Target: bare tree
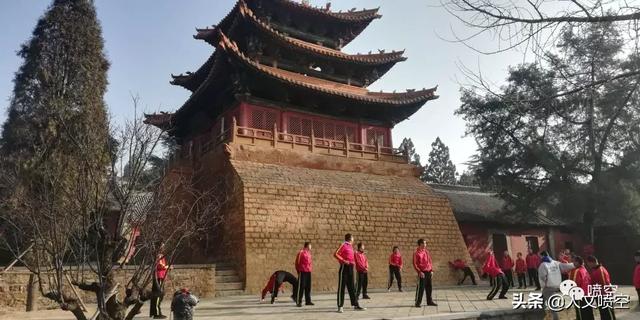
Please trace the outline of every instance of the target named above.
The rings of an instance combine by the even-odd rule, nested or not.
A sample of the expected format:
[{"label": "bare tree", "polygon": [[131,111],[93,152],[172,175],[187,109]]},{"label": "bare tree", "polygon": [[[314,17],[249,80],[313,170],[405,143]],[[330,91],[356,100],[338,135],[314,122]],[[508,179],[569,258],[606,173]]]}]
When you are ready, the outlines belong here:
[{"label": "bare tree", "polygon": [[[112,159],[110,167],[97,169],[81,161],[76,164],[81,167],[83,174],[70,178],[62,173],[45,175],[46,179],[30,179],[30,173],[18,166],[9,165],[9,161],[2,161],[0,180],[0,190],[15,189],[11,198],[0,202],[0,221],[4,228],[6,246],[18,257],[29,247],[31,252],[18,260],[37,277],[37,286],[42,295],[58,303],[62,309],[72,312],[77,319],[132,319],[148,299],[163,294],[163,289],[152,289],[157,256],[162,247],[170,266],[187,243],[210,231],[222,221],[221,211],[233,194],[233,177],[222,176],[212,183],[196,188],[191,175],[168,174],[159,181],[143,179],[145,171],[149,170],[148,160],[160,151],[158,145],[163,133],[157,128],[142,124],[141,119],[136,118],[111,134],[115,138],[105,137],[105,143],[110,146]],[[97,309],[93,316],[88,316],[78,297],[78,291],[85,291],[96,297]],[[78,159],[83,159],[83,150],[91,147],[84,144],[82,136],[67,130],[64,135],[73,138]],[[116,276],[117,270],[134,261],[133,272],[128,270],[125,278]],[[124,297],[119,299],[117,293],[123,291]],[[27,193],[20,190],[38,191]],[[48,170],[44,166],[37,170]]]},{"label": "bare tree", "polygon": [[[533,60],[544,63],[551,63],[549,55],[568,28],[603,23],[612,23],[625,33],[629,51],[638,52],[640,28],[640,5],[639,1],[580,0],[560,1],[538,0],[442,0],[441,5],[464,26],[466,31],[453,31],[453,41],[458,42],[479,53],[489,55],[518,49]],[[557,93],[561,95],[569,95],[611,81],[640,75],[640,69],[632,69],[590,82],[577,84],[565,92]],[[489,91],[490,85],[482,76],[481,72],[475,71],[463,66],[463,72],[471,81],[472,86]],[[486,41],[488,37],[497,41]],[[496,47],[485,47],[488,43]]]},{"label": "bare tree", "polygon": [[518,1],[498,0],[444,0],[440,3],[446,10],[472,31],[469,35],[455,35],[456,39],[466,44],[473,39],[484,34],[490,34],[498,38],[497,44],[499,48],[487,51],[479,50],[477,51],[488,54],[501,52],[523,46],[531,50],[546,49],[554,44],[563,27],[569,24],[584,24],[610,22],[626,24],[631,36],[636,37],[638,29],[638,21],[640,17],[640,3],[633,1],[572,0],[563,2],[544,0],[522,0]]}]

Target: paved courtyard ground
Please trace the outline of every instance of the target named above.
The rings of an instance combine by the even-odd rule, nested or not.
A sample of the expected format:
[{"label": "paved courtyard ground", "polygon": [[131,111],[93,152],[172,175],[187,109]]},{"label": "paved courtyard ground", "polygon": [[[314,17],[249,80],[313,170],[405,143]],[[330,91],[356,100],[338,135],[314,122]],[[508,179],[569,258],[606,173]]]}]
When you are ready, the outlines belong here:
[{"label": "paved courtyard ground", "polygon": [[[512,309],[511,292],[530,292],[521,290],[511,290],[509,295],[510,299],[489,301],[485,300],[488,289],[487,284],[476,286],[469,286],[438,288],[434,290],[437,307],[428,307],[416,308],[412,307],[414,294],[411,289],[403,293],[395,292],[389,293],[375,290],[370,294],[372,300],[362,300],[362,305],[369,309],[365,311],[355,311],[347,308],[343,314],[336,313],[336,294],[317,294],[313,296],[316,306],[297,308],[289,299],[287,293],[273,305],[267,303],[259,304],[257,296],[243,296],[212,299],[204,299],[197,307],[195,319],[236,319],[248,320],[259,319],[272,320],[333,319],[427,319],[437,315],[441,316],[450,315],[454,319],[457,314],[463,319],[463,313],[470,312]],[[60,320],[73,319],[70,314],[59,310],[44,310],[30,313],[22,312],[0,314],[0,319],[42,320],[47,319]],[[617,310],[620,319],[640,319],[640,312],[632,312],[625,310]],[[634,289],[630,287],[621,287],[620,292],[631,295],[632,299],[632,307],[638,304]],[[562,315],[562,319],[574,319],[573,311],[565,311]],[[135,319],[147,319],[148,306],[144,306],[143,313]],[[169,310],[169,301],[164,301],[162,307],[167,315]],[[346,304],[349,304],[347,296]]]}]

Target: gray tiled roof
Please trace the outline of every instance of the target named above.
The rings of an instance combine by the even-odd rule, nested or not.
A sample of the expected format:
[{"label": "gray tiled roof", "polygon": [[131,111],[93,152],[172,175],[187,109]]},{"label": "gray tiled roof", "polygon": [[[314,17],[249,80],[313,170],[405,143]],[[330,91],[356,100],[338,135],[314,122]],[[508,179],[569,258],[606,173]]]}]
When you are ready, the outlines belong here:
[{"label": "gray tiled roof", "polygon": [[498,197],[496,193],[483,191],[477,187],[473,187],[452,185],[428,184],[434,191],[447,197],[450,202],[456,218],[459,222],[472,222],[495,223],[506,225],[552,226],[563,226],[566,224],[558,219],[548,217],[540,213],[524,214],[513,211],[506,207],[506,202],[502,199]]}]

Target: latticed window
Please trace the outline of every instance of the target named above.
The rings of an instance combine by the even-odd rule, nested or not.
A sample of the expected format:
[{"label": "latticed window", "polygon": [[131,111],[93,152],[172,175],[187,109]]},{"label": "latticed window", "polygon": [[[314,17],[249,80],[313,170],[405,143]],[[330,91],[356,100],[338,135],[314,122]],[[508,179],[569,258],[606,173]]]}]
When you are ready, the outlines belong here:
[{"label": "latticed window", "polygon": [[299,135],[301,135],[302,132],[301,127],[301,119],[297,117],[290,117],[288,120],[288,124],[289,128],[288,132],[292,134]]},{"label": "latticed window", "polygon": [[324,137],[324,129],[323,124],[321,121],[315,120],[314,122],[313,120],[314,135],[315,137],[322,138]]},{"label": "latticed window", "polygon": [[309,119],[302,119],[301,122],[301,135],[307,136],[311,136],[312,126],[312,121]]},{"label": "latticed window", "polygon": [[357,126],[348,124],[343,122],[335,123],[337,122],[328,119],[308,118],[298,115],[287,115],[288,123],[288,132],[292,134],[307,136],[311,136],[311,130],[313,127],[313,133],[316,138],[342,141],[346,136],[350,142],[357,142]]},{"label": "latticed window", "polygon": [[263,122],[264,115],[264,111],[260,110],[251,110],[250,125],[251,128],[256,128],[263,129],[264,125]]},{"label": "latticed window", "polygon": [[336,125],[335,128],[335,139],[340,141],[344,140],[346,131],[345,130],[345,126],[341,125]]},{"label": "latticed window", "polygon": [[382,146],[388,146],[388,141],[387,132],[383,130],[379,129],[370,128],[366,130],[366,141],[368,145],[377,145],[378,143]]},{"label": "latticed window", "polygon": [[334,124],[329,122],[325,122],[324,125],[324,138],[334,140],[336,140],[335,130],[335,126]]},{"label": "latticed window", "polygon": [[265,111],[264,119],[265,129],[273,129],[275,123],[276,125],[277,121],[278,116],[276,112],[272,111]]},{"label": "latticed window", "polygon": [[250,127],[253,128],[265,130],[269,130],[273,129],[274,124],[277,123],[277,114],[275,111],[271,111],[254,109],[250,111]]},{"label": "latticed window", "polygon": [[356,135],[356,128],[354,127],[349,126],[347,127],[346,128],[346,132],[347,138],[349,142],[357,142]]}]

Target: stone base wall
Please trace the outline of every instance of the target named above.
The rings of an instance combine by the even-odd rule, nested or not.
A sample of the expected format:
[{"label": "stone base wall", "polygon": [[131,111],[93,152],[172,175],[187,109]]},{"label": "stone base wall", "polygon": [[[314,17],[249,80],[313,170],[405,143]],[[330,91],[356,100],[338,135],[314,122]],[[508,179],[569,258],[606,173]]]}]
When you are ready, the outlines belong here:
[{"label": "stone base wall", "polygon": [[331,291],[336,289],[338,264],[332,256],[346,233],[353,233],[356,243],[363,242],[366,247],[370,264],[369,283],[371,288],[386,288],[388,276],[388,259],[393,246],[399,246],[405,260],[403,281],[407,290],[412,290],[417,277],[412,267],[412,257],[418,238],[425,238],[434,262],[434,285],[454,284],[458,276],[448,267],[448,261],[460,258],[470,261],[469,255],[447,199],[443,196],[434,193],[429,187],[413,176],[389,176],[366,173],[316,169],[236,160],[231,159],[231,164],[242,182],[243,192],[245,258],[246,292],[257,293],[268,279],[272,272],[281,269],[295,273],[294,262],[296,254],[305,241],[311,241],[314,266],[312,277],[313,291]]},{"label": "stone base wall", "polygon": [[[165,297],[172,295],[176,290],[185,287],[199,297],[206,298],[210,298],[215,296],[215,265],[176,265],[169,274],[165,284]],[[16,268],[7,272],[0,274],[0,305],[4,310],[11,311],[23,311],[26,309],[27,291],[30,273],[26,270],[22,268]],[[116,281],[121,284],[119,296],[120,298],[124,297],[124,288],[121,287],[128,282],[132,269],[126,269],[116,271]],[[36,292],[37,304],[37,309],[54,309],[58,308],[57,304],[48,299],[43,297],[39,292]],[[85,303],[95,303],[95,295],[77,289]],[[70,291],[68,283],[65,283],[69,295],[73,297],[73,293]]]}]

